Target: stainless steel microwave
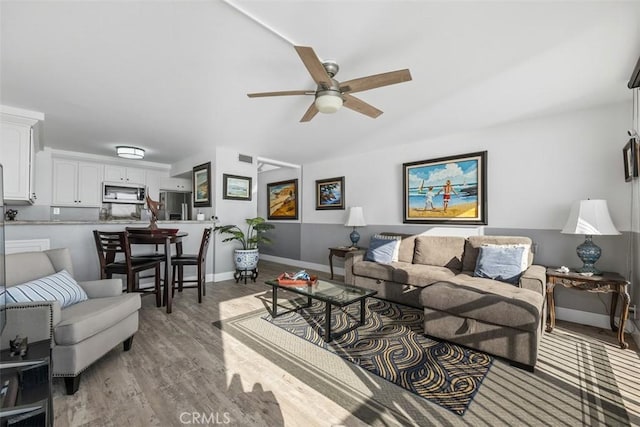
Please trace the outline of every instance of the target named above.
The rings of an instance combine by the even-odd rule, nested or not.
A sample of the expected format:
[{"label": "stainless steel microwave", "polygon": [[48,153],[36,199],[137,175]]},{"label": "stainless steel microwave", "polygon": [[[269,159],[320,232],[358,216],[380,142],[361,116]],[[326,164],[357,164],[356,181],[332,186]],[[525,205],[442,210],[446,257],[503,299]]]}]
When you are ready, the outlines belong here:
[{"label": "stainless steel microwave", "polygon": [[134,184],[127,184],[111,182],[103,182],[102,193],[102,203],[116,203],[139,204],[144,204],[146,196],[146,188],[144,185]]}]

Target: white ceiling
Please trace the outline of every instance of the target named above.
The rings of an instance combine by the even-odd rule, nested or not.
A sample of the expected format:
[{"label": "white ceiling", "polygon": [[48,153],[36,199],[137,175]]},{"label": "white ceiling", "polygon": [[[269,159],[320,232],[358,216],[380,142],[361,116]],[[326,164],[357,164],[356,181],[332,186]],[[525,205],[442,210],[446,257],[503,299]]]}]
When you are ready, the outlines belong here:
[{"label": "white ceiling", "polygon": [[[0,5],[0,105],[45,112],[44,145],[53,148],[113,156],[115,145],[130,144],[147,149],[146,160],[170,164],[214,145],[236,147],[240,152],[298,164],[392,144],[415,143],[438,135],[467,131],[532,117],[632,100],[626,84],[640,53],[640,2],[554,1],[519,2],[385,1],[232,1],[238,6],[285,37],[279,37],[223,1],[1,1]],[[340,81],[409,67],[414,81],[358,93],[358,97],[385,112],[375,120],[345,108],[332,115],[319,114],[309,123],[298,123],[313,98],[308,96],[248,99],[246,92],[315,89],[313,81],[290,43],[312,46],[321,59],[335,59],[342,68],[336,77]]]}]

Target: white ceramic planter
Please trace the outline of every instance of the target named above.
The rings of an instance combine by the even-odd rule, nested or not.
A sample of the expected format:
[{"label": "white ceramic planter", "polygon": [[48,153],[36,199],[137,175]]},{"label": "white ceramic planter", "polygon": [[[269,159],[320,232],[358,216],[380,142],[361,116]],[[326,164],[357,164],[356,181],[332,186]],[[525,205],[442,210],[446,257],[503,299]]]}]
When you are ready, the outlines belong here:
[{"label": "white ceramic planter", "polygon": [[237,270],[251,270],[256,269],[258,264],[259,258],[259,249],[252,249],[244,250],[236,249],[234,253],[234,260]]}]

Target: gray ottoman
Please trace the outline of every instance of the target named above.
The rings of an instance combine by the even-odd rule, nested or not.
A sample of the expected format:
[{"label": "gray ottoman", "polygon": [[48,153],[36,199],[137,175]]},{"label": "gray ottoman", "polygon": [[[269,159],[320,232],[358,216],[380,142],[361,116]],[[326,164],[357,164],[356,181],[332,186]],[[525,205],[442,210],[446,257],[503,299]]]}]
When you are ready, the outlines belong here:
[{"label": "gray ottoman", "polygon": [[421,291],[420,300],[424,310],[424,330],[427,335],[459,344],[510,360],[517,366],[533,371],[537,359],[538,347],[543,331],[544,307],[544,296],[534,291],[500,282],[474,278],[463,283],[437,282],[426,287]]}]

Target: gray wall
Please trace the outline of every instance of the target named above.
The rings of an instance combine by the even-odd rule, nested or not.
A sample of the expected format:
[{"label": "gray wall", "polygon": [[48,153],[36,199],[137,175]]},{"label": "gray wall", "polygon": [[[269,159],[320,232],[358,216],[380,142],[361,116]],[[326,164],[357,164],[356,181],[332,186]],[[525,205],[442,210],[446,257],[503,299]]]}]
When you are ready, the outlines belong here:
[{"label": "gray wall", "polygon": [[259,248],[261,254],[270,255],[297,260],[303,259],[301,253],[301,224],[288,222],[281,223],[274,221],[270,222],[276,228],[264,234],[272,240],[272,244],[262,244]]}]

